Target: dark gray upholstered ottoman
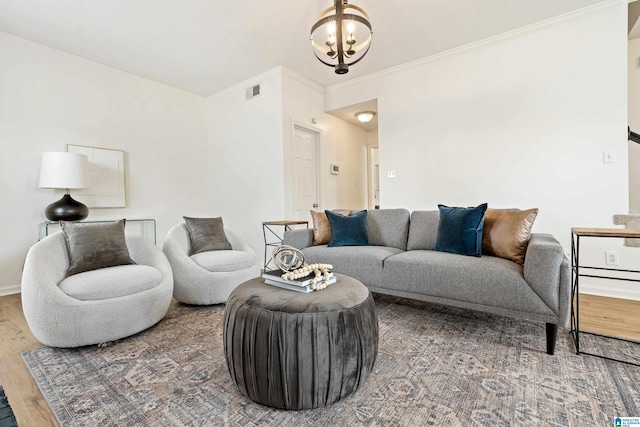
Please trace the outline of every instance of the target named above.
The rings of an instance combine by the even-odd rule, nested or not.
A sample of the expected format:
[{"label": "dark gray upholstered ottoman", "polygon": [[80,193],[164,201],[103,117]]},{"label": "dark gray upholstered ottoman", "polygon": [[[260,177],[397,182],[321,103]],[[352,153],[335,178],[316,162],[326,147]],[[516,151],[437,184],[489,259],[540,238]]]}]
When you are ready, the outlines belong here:
[{"label": "dark gray upholstered ottoman", "polygon": [[242,394],[259,403],[276,408],[298,410],[328,406],[355,391],[363,384],[372,370],[377,356],[378,342],[378,325],[373,298],[362,282],[347,276],[337,274],[338,282],[323,290],[305,294],[268,285],[260,278],[251,279],[237,287],[228,298],[225,310],[223,335],[225,356],[231,376]]}]

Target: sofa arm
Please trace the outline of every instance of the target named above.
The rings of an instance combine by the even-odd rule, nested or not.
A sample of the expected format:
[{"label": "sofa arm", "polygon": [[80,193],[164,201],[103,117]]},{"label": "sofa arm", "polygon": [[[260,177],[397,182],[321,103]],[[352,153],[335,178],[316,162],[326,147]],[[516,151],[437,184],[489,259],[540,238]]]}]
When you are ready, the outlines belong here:
[{"label": "sofa arm", "polygon": [[570,269],[569,262],[560,243],[550,234],[533,233],[529,242],[526,253],[524,267],[524,278],[531,287],[540,297],[558,316],[558,325],[564,327],[568,325],[570,306]]},{"label": "sofa arm", "polygon": [[313,245],[313,229],[296,229],[294,230],[289,230],[285,231],[283,241],[283,245],[288,245],[300,250]]}]

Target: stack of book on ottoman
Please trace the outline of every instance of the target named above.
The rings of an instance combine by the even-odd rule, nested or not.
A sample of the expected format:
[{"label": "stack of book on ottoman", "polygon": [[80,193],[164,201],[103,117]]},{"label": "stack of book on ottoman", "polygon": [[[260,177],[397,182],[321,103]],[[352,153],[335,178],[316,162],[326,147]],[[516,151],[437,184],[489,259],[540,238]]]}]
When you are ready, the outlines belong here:
[{"label": "stack of book on ottoman", "polygon": [[[307,276],[297,279],[291,280],[283,279],[281,276],[286,273],[281,270],[274,270],[272,271],[267,271],[263,272],[263,278],[265,283],[273,286],[304,293],[309,293],[315,291],[312,288],[312,281],[315,277],[314,273],[312,273]],[[336,283],[337,278],[334,276],[333,272],[328,272],[328,280],[325,285],[330,285]],[[318,283],[323,283],[321,278]]]}]

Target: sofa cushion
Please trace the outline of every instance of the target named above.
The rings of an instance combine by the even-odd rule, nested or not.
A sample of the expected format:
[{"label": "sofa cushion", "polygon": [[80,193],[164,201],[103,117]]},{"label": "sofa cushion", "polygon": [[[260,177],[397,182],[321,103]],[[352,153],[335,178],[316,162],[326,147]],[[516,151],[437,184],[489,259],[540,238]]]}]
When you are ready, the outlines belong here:
[{"label": "sofa cushion", "polygon": [[99,300],[116,298],[139,293],[156,287],[162,280],[162,273],[156,268],[145,265],[122,265],[83,272],[68,277],[58,284],[59,289],[70,297],[85,301],[92,300]]},{"label": "sofa cushion", "polygon": [[438,210],[432,210],[428,211],[415,211],[411,213],[408,239],[407,246],[407,250],[433,250],[435,249],[440,215]]},{"label": "sofa cushion", "polygon": [[409,232],[410,214],[408,210],[404,209],[378,209],[369,211],[368,216],[368,226],[369,240],[372,245],[392,247],[404,250],[407,250],[407,241]]},{"label": "sofa cushion", "polygon": [[532,226],[538,213],[538,209],[521,210],[513,209],[486,209],[482,241],[482,253],[508,259],[517,263],[523,266],[528,243],[530,239]]},{"label": "sofa cushion", "polygon": [[385,282],[385,287],[410,293],[427,295],[458,302],[454,305],[465,307],[464,302],[485,306],[526,313],[535,313],[547,316],[554,316],[553,311],[528,284],[523,277],[523,267],[510,261],[493,256],[473,257],[427,250],[412,250],[389,257],[385,260],[382,278]]},{"label": "sofa cushion", "polygon": [[185,221],[189,234],[191,246],[191,255],[202,252],[217,250],[232,250],[232,246],[225,233],[222,217],[210,218],[199,218],[183,217]]},{"label": "sofa cushion", "polygon": [[60,221],[61,228],[66,238],[69,260],[68,276],[92,270],[113,266],[135,264],[131,258],[125,241],[125,227],[126,221],[122,219],[114,222],[96,223],[76,223]]},{"label": "sofa cushion", "polygon": [[443,205],[438,205],[440,216],[435,250],[463,255],[475,256],[480,257],[482,246],[482,235],[484,220],[484,215],[488,205],[485,203],[475,207],[451,207]]},{"label": "sofa cushion", "polygon": [[257,263],[257,256],[253,253],[236,250],[219,250],[215,251],[207,251],[192,255],[190,258],[197,264],[208,271],[213,272],[229,272],[241,270],[251,267]]},{"label": "sofa cushion", "polygon": [[325,212],[331,225],[331,231],[332,235],[331,240],[328,245],[329,247],[348,246],[365,246],[370,244],[367,229],[367,211],[365,210],[353,213],[349,216],[343,215],[327,210]]},{"label": "sofa cushion", "polygon": [[379,281],[382,274],[384,264],[386,259],[403,251],[397,248],[381,246],[363,246],[356,248],[347,246],[343,247],[328,247],[325,245],[308,247],[302,250],[307,263],[328,263],[333,265],[335,273],[343,274],[354,277],[366,284]]},{"label": "sofa cushion", "polygon": [[[313,226],[313,240],[312,245],[317,245],[328,244],[331,240],[332,235],[331,230],[331,226],[325,212],[318,212],[311,210],[310,213],[312,218]],[[334,210],[334,212],[339,213],[343,215],[347,216],[352,212],[349,210]]]}]

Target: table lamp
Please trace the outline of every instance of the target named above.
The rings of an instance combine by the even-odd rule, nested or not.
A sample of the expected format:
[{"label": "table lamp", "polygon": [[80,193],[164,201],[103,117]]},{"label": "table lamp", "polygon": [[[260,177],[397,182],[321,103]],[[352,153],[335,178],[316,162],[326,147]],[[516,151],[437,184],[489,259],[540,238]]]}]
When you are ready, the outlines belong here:
[{"label": "table lamp", "polygon": [[44,152],[42,156],[39,185],[40,188],[65,189],[66,193],[61,199],[49,205],[45,210],[45,215],[48,220],[57,221],[63,220],[68,221],[82,220],[88,216],[89,210],[87,206],[73,199],[69,193],[69,189],[76,189],[89,188],[90,186],[88,157],[83,154],[67,152]]}]

